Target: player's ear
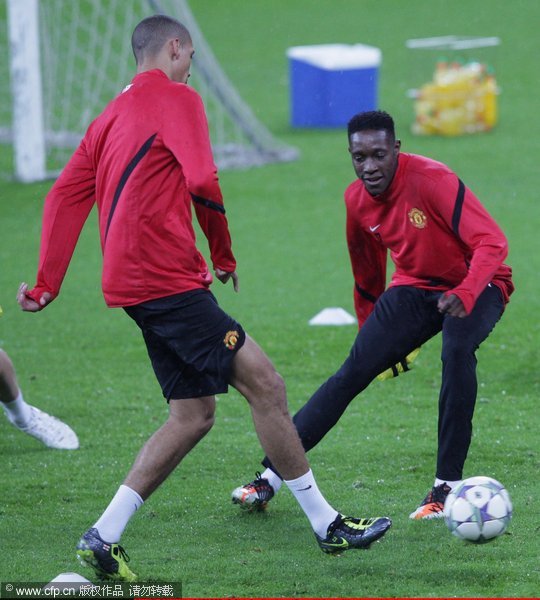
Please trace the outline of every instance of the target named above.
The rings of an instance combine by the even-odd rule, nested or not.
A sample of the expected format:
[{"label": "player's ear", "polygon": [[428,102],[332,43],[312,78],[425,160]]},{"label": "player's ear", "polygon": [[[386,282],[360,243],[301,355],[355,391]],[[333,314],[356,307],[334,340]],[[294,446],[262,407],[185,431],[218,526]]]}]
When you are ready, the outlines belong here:
[{"label": "player's ear", "polygon": [[178,38],[174,38],[174,39],[169,40],[168,45],[169,55],[172,60],[177,60],[180,56],[180,42]]}]

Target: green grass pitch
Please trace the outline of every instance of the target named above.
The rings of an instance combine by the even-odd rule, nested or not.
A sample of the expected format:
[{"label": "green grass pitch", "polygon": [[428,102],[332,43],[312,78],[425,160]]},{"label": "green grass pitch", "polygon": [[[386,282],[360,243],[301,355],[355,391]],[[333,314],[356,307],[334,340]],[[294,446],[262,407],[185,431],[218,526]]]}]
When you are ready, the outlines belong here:
[{"label": "green grass pitch", "polygon": [[[538,73],[540,4],[534,0],[356,0],[249,0],[191,0],[190,4],[218,59],[253,111],[277,136],[301,149],[302,158],[294,163],[220,174],[242,285],[236,296],[230,286],[213,285],[220,302],[266,350],[287,382],[291,411],[297,410],[322,381],[341,364],[355,335],[355,327],[311,328],[306,322],[324,306],[341,306],[352,312],[352,280],[344,238],[343,190],[353,178],[344,130],[292,130],[288,124],[287,46],[335,42],[372,44],[381,48],[380,106],[395,115],[403,150],[424,154],[448,163],[478,195],[508,234],[517,290],[499,326],[479,351],[479,388],[474,437],[464,475],[490,475],[506,484],[514,504],[514,518],[507,534],[487,545],[466,544],[452,537],[442,522],[412,523],[407,518],[431,485],[434,470],[440,342],[435,339],[424,347],[412,372],[390,382],[375,382],[351,405],[345,417],[309,456],[321,489],[339,510],[359,516],[390,515],[395,523],[388,535],[368,552],[351,552],[339,558],[322,555],[303,515],[286,489],[263,516],[240,514],[230,501],[231,488],[252,478],[261,454],[245,402],[235,391],[219,398],[216,426],[131,522],[122,541],[141,580],[183,581],[185,596],[208,597],[260,596],[327,597],[534,597],[540,594],[538,440],[540,268],[538,178]],[[22,314],[14,301],[18,284],[35,278],[42,200],[51,182],[25,186],[5,181],[0,182],[0,303],[5,311],[0,323],[0,343],[12,356],[27,400],[66,420],[77,430],[82,446],[77,452],[50,451],[0,421],[1,500],[0,505],[0,581],[49,581],[60,572],[75,571],[88,575],[76,562],[74,548],[80,534],[95,521],[117,489],[141,445],[167,416],[139,332],[121,310],[106,309],[100,291],[100,254],[94,212],[82,236],[58,300],[40,315]],[[414,59],[405,48],[406,39],[448,34],[501,36],[495,60],[500,88],[500,123],[492,133],[458,138],[414,137],[409,131],[413,108],[405,93],[414,69]],[[4,172],[9,158],[3,148],[0,160]]]}]

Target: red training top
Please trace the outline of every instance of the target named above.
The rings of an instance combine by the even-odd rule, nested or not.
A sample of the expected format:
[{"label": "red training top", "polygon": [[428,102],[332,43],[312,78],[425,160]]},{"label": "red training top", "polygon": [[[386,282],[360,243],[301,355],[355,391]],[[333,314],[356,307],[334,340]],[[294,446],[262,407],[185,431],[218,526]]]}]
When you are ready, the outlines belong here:
[{"label": "red training top", "polygon": [[102,286],[106,303],[111,307],[126,306],[198,288],[207,288],[212,280],[206,262],[195,246],[195,236],[192,224],[192,200],[201,227],[208,240],[213,267],[232,273],[236,267],[216,169],[213,159],[204,107],[200,96],[187,85],[171,81],[162,71],[156,69],[136,75],[129,86],[92,122],[79,146],[48,194],[45,202],[37,284],[28,295],[38,302],[44,291],[57,296],[80,233],[93,205],[97,204],[103,260]]},{"label": "red training top", "polygon": [[511,268],[503,263],[508,251],[508,244],[504,234],[476,197],[446,165],[421,156],[399,153],[397,171],[389,188],[379,196],[370,196],[361,180],[354,181],[345,192],[347,215],[346,234],[355,282],[354,301],[360,328],[372,310],[375,302],[385,289],[387,250],[396,266],[389,286],[406,285],[426,289],[432,289],[458,296],[469,315],[482,291],[491,282],[499,287],[506,303],[514,288],[511,279]]}]

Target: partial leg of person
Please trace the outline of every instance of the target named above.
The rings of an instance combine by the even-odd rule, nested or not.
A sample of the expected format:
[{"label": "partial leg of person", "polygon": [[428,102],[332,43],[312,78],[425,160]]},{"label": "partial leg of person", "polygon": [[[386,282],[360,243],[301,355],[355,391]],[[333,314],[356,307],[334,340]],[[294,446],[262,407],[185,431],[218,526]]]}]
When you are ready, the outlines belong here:
[{"label": "partial leg of person", "polygon": [[479,297],[471,314],[464,318],[444,316],[442,328],[442,381],[439,400],[438,443],[436,475],[433,486],[417,509],[410,516],[413,520],[439,518],[443,516],[444,503],[449,493],[462,479],[464,466],[472,438],[472,423],[477,394],[476,359],[476,351],[482,342],[487,338],[501,316],[504,309],[503,299],[499,289],[490,284]]},{"label": "partial leg of person", "polygon": [[[128,522],[142,504],[168,476],[211,428],[214,422],[215,394],[225,390],[226,386],[205,373],[204,364],[198,368],[192,364],[193,357],[202,357],[203,361],[214,344],[222,341],[221,330],[216,332],[212,315],[205,312],[205,306],[215,307],[207,292],[193,292],[155,300],[124,309],[141,329],[152,364],[165,398],[169,400],[169,415],[165,423],[153,434],[140,451],[130,471],[105,511],[95,524],[83,535],[77,547],[77,556],[82,563],[93,568],[97,575],[103,579],[132,581],[137,578],[127,565],[128,556],[118,542]],[[206,339],[201,328],[206,328],[212,338],[210,344],[206,344]]]},{"label": "partial leg of person", "polygon": [[128,557],[124,550],[118,543],[125,528],[135,512],[151,494],[169,475],[212,427],[214,420],[215,396],[190,399],[171,399],[169,405],[169,417],[162,427],[155,432],[142,448],[126,478],[102,516],[98,520],[82,537],[77,548],[77,556],[84,565],[93,567],[97,573],[107,579],[129,581],[135,581],[136,575],[127,567]]},{"label": "partial leg of person", "polygon": [[252,339],[247,336],[245,342],[236,355],[233,364],[230,382],[249,402],[256,431],[263,449],[273,460],[291,491],[309,519],[321,549],[326,552],[333,553],[352,548],[367,548],[374,541],[383,536],[392,523],[388,518],[358,519],[343,516],[331,506],[320,492],[308,463],[301,443],[288,411],[285,387],[282,379],[275,370],[271,362]]},{"label": "partial leg of person", "polygon": [[[372,313],[358,334],[348,357],[339,370],[325,382],[296,414],[293,419],[304,448],[307,452],[320,442],[339,420],[349,404],[378,374],[387,369],[440,331],[442,319],[436,308],[437,296],[423,290],[402,286],[388,289],[379,299]],[[273,494],[274,489],[268,481],[278,482],[281,474],[278,466],[267,457],[262,461],[267,471],[253,482],[237,488],[233,493],[233,501],[247,508],[264,508]],[[264,502],[257,503],[261,494]]]},{"label": "partial leg of person", "polygon": [[69,426],[56,418],[26,403],[18,383],[15,371],[12,362],[6,352],[0,348],[0,402],[8,421],[21,431],[37,439],[47,446],[56,449],[75,449],[79,448],[79,442],[76,434]]},{"label": "partial leg of person", "polygon": [[489,335],[502,315],[504,307],[501,291],[491,283],[479,297],[473,310],[469,316],[462,319],[450,317],[445,317],[442,330],[442,382],[439,400],[438,446],[437,463],[437,477],[442,480],[461,480],[472,436],[472,423],[477,394],[476,352],[480,345]]},{"label": "partial leg of person", "polygon": [[[0,348],[0,401],[5,405],[17,401],[22,395],[17,379],[14,367],[10,358],[4,350]],[[19,410],[13,409],[13,420],[17,422],[29,420],[30,414],[30,407],[21,399],[21,405]]]}]

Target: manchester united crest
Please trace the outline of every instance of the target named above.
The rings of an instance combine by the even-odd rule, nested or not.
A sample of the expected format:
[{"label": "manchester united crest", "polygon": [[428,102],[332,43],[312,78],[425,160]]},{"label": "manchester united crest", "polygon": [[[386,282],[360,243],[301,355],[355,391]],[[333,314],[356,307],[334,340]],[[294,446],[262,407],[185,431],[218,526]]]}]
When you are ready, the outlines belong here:
[{"label": "manchester united crest", "polygon": [[426,227],[427,223],[427,218],[425,214],[421,209],[413,208],[409,211],[408,215],[410,222],[417,228],[422,229]]},{"label": "manchester united crest", "polygon": [[237,331],[233,330],[234,331],[229,331],[227,332],[223,341],[228,350],[232,350],[235,348],[239,338],[239,334]]}]

